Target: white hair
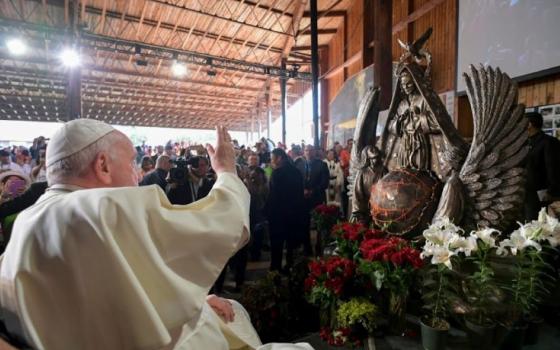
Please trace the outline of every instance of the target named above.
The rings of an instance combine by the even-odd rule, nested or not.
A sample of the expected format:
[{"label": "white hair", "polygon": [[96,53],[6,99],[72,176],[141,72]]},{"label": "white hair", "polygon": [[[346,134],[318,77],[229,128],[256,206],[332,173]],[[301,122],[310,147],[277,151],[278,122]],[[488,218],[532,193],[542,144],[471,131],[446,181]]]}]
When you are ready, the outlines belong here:
[{"label": "white hair", "polygon": [[68,183],[68,181],[85,175],[90,169],[92,163],[100,152],[107,152],[112,159],[111,149],[114,147],[115,143],[121,139],[122,135],[118,132],[112,131],[92,144],[81,150],[48,166],[47,169],[47,177],[48,185],[61,184]]},{"label": "white hair", "polygon": [[165,162],[170,160],[170,157],[166,155],[162,155],[158,157],[156,163],[156,168],[160,168],[164,163]]}]

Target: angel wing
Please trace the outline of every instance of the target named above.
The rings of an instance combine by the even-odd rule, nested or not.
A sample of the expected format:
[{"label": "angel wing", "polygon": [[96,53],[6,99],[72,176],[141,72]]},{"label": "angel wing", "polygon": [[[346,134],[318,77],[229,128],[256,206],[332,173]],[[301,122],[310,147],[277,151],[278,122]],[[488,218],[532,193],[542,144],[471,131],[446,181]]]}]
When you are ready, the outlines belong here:
[{"label": "angel wing", "polygon": [[470,65],[471,75],[463,74],[466,82],[468,96],[473,113],[474,131],[471,147],[459,174],[459,178],[465,187],[466,203],[463,221],[466,225],[491,226],[498,229],[505,229],[515,218],[516,212],[522,203],[524,195],[524,169],[521,164],[528,152],[526,126],[527,122],[524,116],[524,105],[517,103],[517,86],[506,74],[501,72],[499,68],[495,70],[490,67],[485,68],[481,66],[477,68]]},{"label": "angel wing", "polygon": [[357,118],[356,128],[354,134],[354,145],[351,156],[349,183],[348,188],[349,198],[352,198],[352,211],[351,221],[358,221],[366,223],[369,219],[369,212],[368,208],[371,185],[375,182],[378,177],[378,172],[375,168],[375,165],[383,163],[380,159],[381,155],[375,145],[376,141],[376,133],[379,110],[378,106],[379,88],[374,88],[368,90],[361,102]]},{"label": "angel wing", "polygon": [[351,186],[358,170],[362,168],[366,162],[366,156],[363,151],[368,145],[375,146],[376,140],[376,133],[379,111],[378,105],[379,93],[379,88],[369,88],[360,104],[354,134],[354,145],[351,152],[350,173],[349,181]]}]

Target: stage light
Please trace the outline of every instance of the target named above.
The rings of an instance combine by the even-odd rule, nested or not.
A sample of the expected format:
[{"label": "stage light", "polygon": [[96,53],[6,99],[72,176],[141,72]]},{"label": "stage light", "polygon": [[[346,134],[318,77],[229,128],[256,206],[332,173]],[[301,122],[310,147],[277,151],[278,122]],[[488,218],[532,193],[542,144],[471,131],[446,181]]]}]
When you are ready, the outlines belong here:
[{"label": "stage light", "polygon": [[68,66],[66,67],[72,68],[80,65],[80,56],[78,52],[75,49],[71,48],[65,48],[62,52],[59,57],[63,65]]},{"label": "stage light", "polygon": [[185,64],[174,61],[171,67],[171,70],[174,76],[179,77],[180,77],[184,76],[187,72],[187,68]]},{"label": "stage light", "polygon": [[27,51],[27,47],[24,41],[18,38],[13,38],[6,41],[6,45],[10,53],[15,56],[23,55]]}]

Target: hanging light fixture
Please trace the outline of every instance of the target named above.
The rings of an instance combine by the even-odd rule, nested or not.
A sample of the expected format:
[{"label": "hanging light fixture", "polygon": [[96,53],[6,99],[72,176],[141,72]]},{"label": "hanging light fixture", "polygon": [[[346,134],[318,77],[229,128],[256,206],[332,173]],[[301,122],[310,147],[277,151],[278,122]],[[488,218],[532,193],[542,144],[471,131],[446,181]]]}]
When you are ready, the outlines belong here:
[{"label": "hanging light fixture", "polygon": [[81,59],[79,54],[76,49],[72,48],[64,48],[59,57],[63,65],[70,68],[76,67],[80,65],[81,63]]},{"label": "hanging light fixture", "polygon": [[185,64],[181,63],[176,60],[174,60],[172,65],[171,68],[172,74],[177,77],[183,77],[187,72],[187,68]]},{"label": "hanging light fixture", "polygon": [[25,54],[27,51],[27,46],[25,42],[21,39],[17,38],[11,38],[6,41],[6,46],[11,55],[18,56]]}]

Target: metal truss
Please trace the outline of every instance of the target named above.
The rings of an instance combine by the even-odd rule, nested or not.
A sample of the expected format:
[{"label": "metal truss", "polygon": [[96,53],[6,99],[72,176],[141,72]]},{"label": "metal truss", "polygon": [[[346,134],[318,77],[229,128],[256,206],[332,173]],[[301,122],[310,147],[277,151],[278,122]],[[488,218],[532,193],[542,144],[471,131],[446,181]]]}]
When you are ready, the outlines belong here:
[{"label": "metal truss", "polygon": [[[148,44],[141,42],[120,39],[91,33],[81,29],[78,34],[78,41],[80,46],[102,51],[125,53],[142,57],[151,57],[166,60],[176,60],[181,62],[221,69],[289,79],[302,80],[311,80],[311,74],[306,72],[300,72],[295,69],[283,69],[279,67],[222,57],[190,51],[184,50],[180,50],[167,47]],[[68,37],[68,31],[50,26],[41,25],[27,22],[0,18],[0,25],[9,31],[17,27],[43,34],[45,40],[52,40],[54,36],[60,36],[61,41]]]}]

